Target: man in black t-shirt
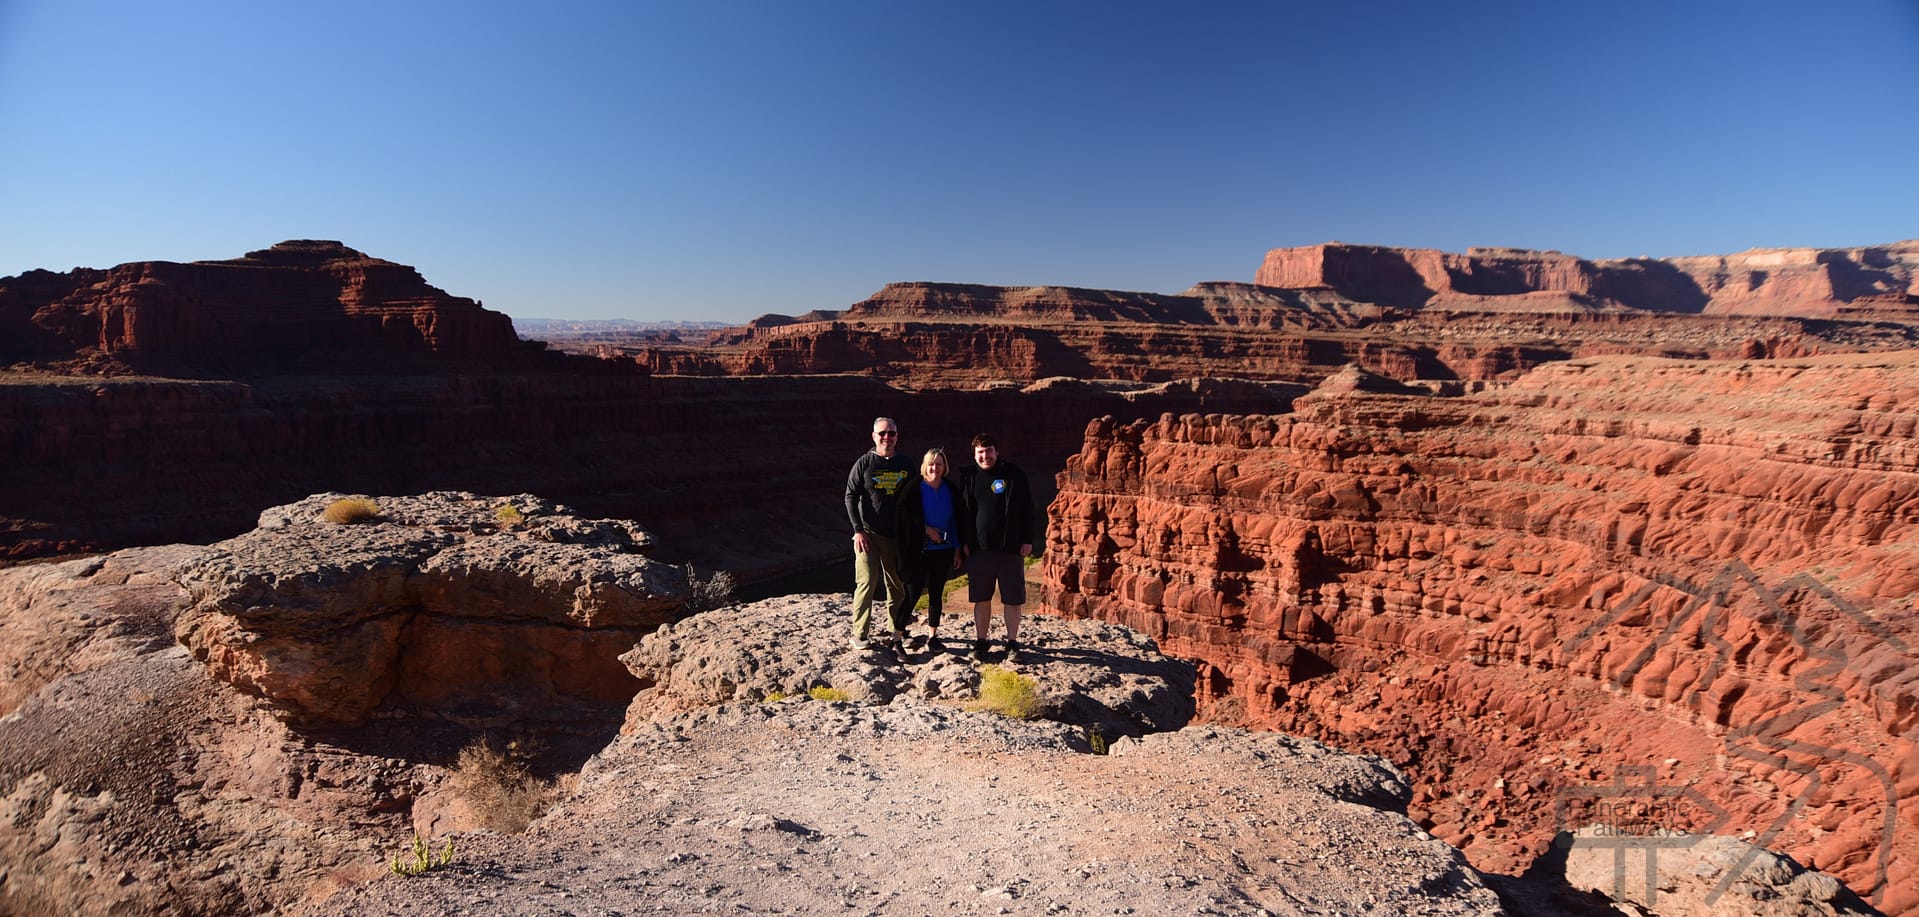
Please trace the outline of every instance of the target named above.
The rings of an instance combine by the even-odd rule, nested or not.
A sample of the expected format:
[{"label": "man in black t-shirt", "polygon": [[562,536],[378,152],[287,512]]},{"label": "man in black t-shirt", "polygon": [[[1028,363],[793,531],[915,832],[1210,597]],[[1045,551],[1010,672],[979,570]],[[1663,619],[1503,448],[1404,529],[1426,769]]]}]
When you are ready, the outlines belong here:
[{"label": "man in black t-shirt", "polygon": [[969,473],[960,491],[971,523],[966,568],[970,601],[974,603],[976,634],[974,658],[984,661],[991,622],[991,601],[997,587],[1003,609],[1007,644],[1006,662],[1016,661],[1020,648],[1018,641],[1022,607],[1026,600],[1024,559],[1033,553],[1034,526],[1032,501],[1026,476],[1017,466],[1000,458],[995,437],[982,433],[972,440],[976,468]]},{"label": "man in black t-shirt", "polygon": [[853,604],[852,643],[857,649],[866,647],[870,614],[875,592],[884,584],[891,634],[883,639],[897,648],[908,623],[910,597],[902,571],[899,544],[894,534],[898,497],[904,486],[918,479],[915,466],[897,454],[899,427],[891,417],[877,417],[873,423],[873,447],[855,462],[846,481],[844,501],[850,524],[855,555],[855,586]]}]

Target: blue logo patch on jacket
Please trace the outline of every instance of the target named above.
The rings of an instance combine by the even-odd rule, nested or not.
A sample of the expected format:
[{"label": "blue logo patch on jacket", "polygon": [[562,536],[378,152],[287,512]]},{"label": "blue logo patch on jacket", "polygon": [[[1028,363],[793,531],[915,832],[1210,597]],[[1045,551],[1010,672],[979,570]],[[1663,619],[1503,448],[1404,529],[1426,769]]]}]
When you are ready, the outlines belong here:
[{"label": "blue logo patch on jacket", "polygon": [[1005,479],[994,479],[991,483],[990,487],[994,494],[1003,494],[1006,490],[1007,485]]}]

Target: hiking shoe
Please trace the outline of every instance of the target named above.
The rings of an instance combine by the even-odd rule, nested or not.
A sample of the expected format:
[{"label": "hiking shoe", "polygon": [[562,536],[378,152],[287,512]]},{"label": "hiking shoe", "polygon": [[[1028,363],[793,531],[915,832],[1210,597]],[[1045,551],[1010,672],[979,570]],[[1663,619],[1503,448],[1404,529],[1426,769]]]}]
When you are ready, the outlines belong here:
[{"label": "hiking shoe", "polygon": [[986,661],[988,645],[988,641],[984,640],[975,640],[972,656],[974,660],[980,662]]},{"label": "hiking shoe", "polygon": [[869,648],[870,644],[869,640],[864,637],[856,636],[851,639],[851,647],[856,650],[864,650]]},{"label": "hiking shoe", "polygon": [[1008,641],[1004,660],[1007,664],[1017,662],[1021,651],[1021,644],[1015,641]]},{"label": "hiking shoe", "polygon": [[928,651],[932,653],[943,653],[945,648],[943,643],[937,634],[928,635],[925,646]]}]

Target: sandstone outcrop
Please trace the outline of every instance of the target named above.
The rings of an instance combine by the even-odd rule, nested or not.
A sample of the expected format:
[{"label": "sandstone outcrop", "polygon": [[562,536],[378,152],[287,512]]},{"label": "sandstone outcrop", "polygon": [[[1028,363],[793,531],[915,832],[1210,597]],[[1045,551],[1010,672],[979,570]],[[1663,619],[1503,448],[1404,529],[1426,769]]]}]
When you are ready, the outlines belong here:
[{"label": "sandstone outcrop", "polygon": [[1919,352],[1781,360],[1693,362],[1621,357],[1568,360],[1459,397],[1386,393],[1356,377],[1299,399],[1287,416],[1166,416],[1155,422],[1093,422],[1049,512],[1047,603],[1067,615],[1119,622],[1154,637],[1168,653],[1201,661],[1201,715],[1306,734],[1389,756],[1413,776],[1415,816],[1492,871],[1512,871],[1539,854],[1556,830],[1603,820],[1603,801],[1693,793],[1655,818],[1657,829],[1741,832],[1838,877],[1889,913],[1919,913],[1919,735],[1919,622],[1912,603],[1919,590]]},{"label": "sandstone outcrop", "polygon": [[[856,702],[886,704],[902,697],[949,702],[971,700],[979,690],[979,665],[960,653],[966,641],[955,638],[947,651],[906,651],[907,667],[892,650],[848,648],[844,633],[851,607],[842,599],[801,595],[703,614],[657,629],[621,658],[642,686],[631,707],[635,714],[651,718],[699,710],[728,702],[751,702],[782,695],[800,695],[815,687],[836,688]],[[1036,617],[1023,630],[1026,651],[1017,669],[1039,682],[1038,717],[1083,727],[1109,738],[1177,730],[1193,716],[1193,668],[1162,656],[1151,642],[1126,629],[1098,622]]]},{"label": "sandstone outcrop", "polygon": [[[177,546],[123,551],[101,558],[0,570],[0,633],[5,633],[7,695],[0,727],[0,912],[11,914],[229,914],[282,910],[312,894],[375,875],[382,848],[406,833],[408,803],[432,782],[391,745],[350,748],[292,732],[260,702],[217,682],[172,639],[173,621],[190,600],[172,572],[204,548]],[[433,741],[421,734],[413,747],[429,748]]]},{"label": "sandstone outcrop", "polygon": [[[470,837],[463,862],[407,882],[380,881],[349,889],[308,912],[313,915],[546,913],[559,894],[566,907],[606,912],[736,911],[922,913],[1350,913],[1505,914],[1492,889],[1454,851],[1412,826],[1401,813],[1409,791],[1401,775],[1379,759],[1346,755],[1307,739],[1199,726],[1115,741],[1110,756],[1090,754],[1084,725],[964,710],[965,687],[953,657],[892,659],[886,651],[855,652],[844,645],[847,597],[792,596],[690,619],[657,631],[627,658],[637,676],[653,685],[637,696],[623,734],[581,771],[578,791],[519,838]],[[1163,694],[1191,672],[1117,627],[1033,619],[1043,640],[1028,673],[1062,712],[1094,705],[1128,720],[1164,707]],[[801,689],[826,682],[861,700],[837,703],[808,699]],[[769,702],[768,690],[795,692]]]},{"label": "sandstone outcrop", "polygon": [[1593,829],[1583,829],[1557,841],[1569,847],[1565,876],[1571,886],[1602,893],[1622,904],[1621,910],[1672,917],[1807,917],[1813,915],[1864,915],[1877,913],[1831,876],[1807,870],[1790,859],[1726,836],[1696,836],[1621,838]]},{"label": "sandstone outcrop", "polygon": [[618,656],[645,634],[674,618],[688,586],[683,571],[645,556],[652,537],[628,521],[586,520],[530,494],[494,499],[463,492],[436,492],[414,497],[378,497],[379,517],[356,525],[328,521],[323,513],[346,494],[323,494],[264,512],[255,531],[214,545],[177,571],[193,602],[176,623],[178,640],[220,680],[264,699],[301,728],[362,726],[377,715],[451,717],[473,726],[566,721],[576,707],[625,706],[638,686],[618,663]]},{"label": "sandstone outcrop", "polygon": [[64,273],[34,271],[0,280],[0,365],[30,361],[62,365],[191,375],[266,367],[280,373],[298,367],[325,372],[421,367],[532,366],[544,347],[517,339],[510,318],[430,286],[412,268],[371,257],[332,241],[294,240],[227,261],[129,263],[105,270],[80,268]]},{"label": "sandstone outcrop", "polygon": [[1573,312],[1630,309],[1656,312],[1819,317],[1886,317],[1909,322],[1919,317],[1919,240],[1850,249],[1757,249],[1725,256],[1588,260],[1552,251],[1476,247],[1461,255],[1433,250],[1330,243],[1270,250],[1256,274],[1256,284],[1288,290],[1329,290],[1358,301],[1401,308],[1465,311]]}]

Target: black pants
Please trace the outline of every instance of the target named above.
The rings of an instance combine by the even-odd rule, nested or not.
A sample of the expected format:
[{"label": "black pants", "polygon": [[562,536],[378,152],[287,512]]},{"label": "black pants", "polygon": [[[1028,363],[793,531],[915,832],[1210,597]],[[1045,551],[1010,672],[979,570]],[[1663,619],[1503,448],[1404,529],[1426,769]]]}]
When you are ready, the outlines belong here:
[{"label": "black pants", "polygon": [[954,559],[958,551],[951,549],[925,551],[922,560],[922,568],[925,572],[925,582],[921,585],[928,599],[927,621],[929,626],[936,630],[941,622],[946,584],[954,573]]}]

